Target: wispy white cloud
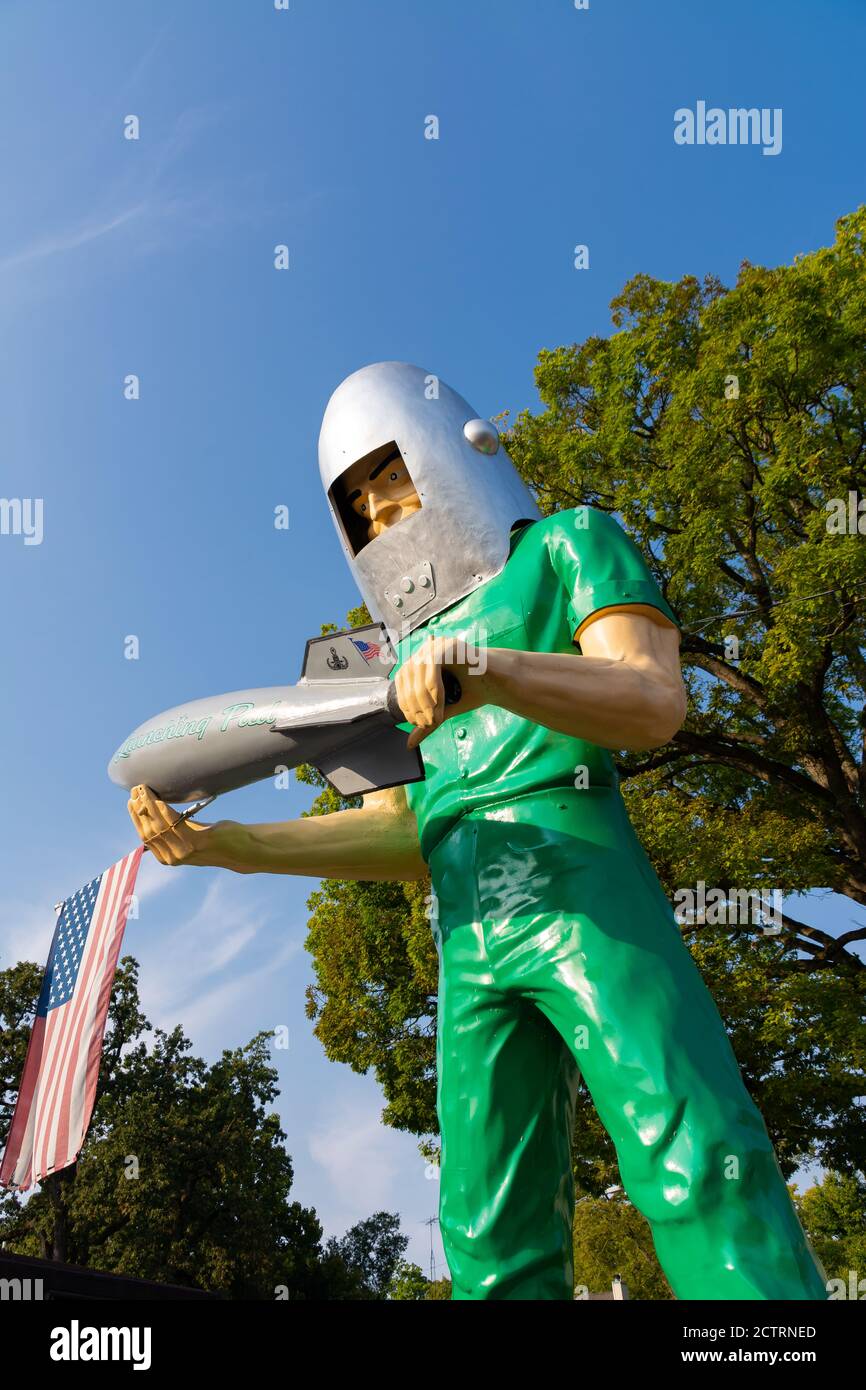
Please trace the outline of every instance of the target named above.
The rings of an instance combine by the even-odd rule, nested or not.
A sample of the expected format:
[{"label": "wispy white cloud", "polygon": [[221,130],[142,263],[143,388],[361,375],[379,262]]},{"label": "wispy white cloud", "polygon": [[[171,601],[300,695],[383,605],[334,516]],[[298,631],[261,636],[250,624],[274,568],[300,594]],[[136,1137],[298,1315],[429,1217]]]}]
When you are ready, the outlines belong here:
[{"label": "wispy white cloud", "polygon": [[[336,1201],[330,1204],[342,1206],[342,1221],[349,1224],[373,1211],[393,1207],[394,1184],[400,1165],[395,1136],[385,1129],[376,1110],[360,1101],[354,1101],[348,1106],[334,1106],[334,1098],[329,1094],[327,1118],[309,1135],[308,1148],[313,1160],[325,1173],[333,1189]],[[340,1217],[334,1212],[334,1225],[340,1225]]]},{"label": "wispy white cloud", "polygon": [[134,89],[152,63],[154,58],[163,45],[168,34],[175,26],[176,21],[173,17],[165,23],[156,35],[153,41],[144,51],[125,81],[124,86],[125,93]]},{"label": "wispy white cloud", "polygon": [[140,903],[151,900],[158,895],[164,894],[167,890],[180,887],[187,881],[188,875],[191,870],[163,865],[149,852],[143,856],[136,885],[136,895]]},{"label": "wispy white cloud", "polygon": [[106,219],[94,218],[88,219],[57,234],[43,238],[38,238],[18,251],[0,258],[0,273],[20,268],[30,263],[71,251],[107,236],[122,226],[142,216],[147,211],[148,203],[139,202],[113,214]]},{"label": "wispy white cloud", "polygon": [[[212,102],[180,112],[167,136],[159,142],[151,138],[136,143],[131,164],[121,176],[113,179],[87,212],[48,232],[41,232],[27,243],[0,254],[0,275],[18,272],[79,252],[98,243],[104,246],[122,238],[124,253],[147,254],[169,241],[176,245],[184,235],[194,236],[249,214],[249,199],[227,196],[226,189],[213,182],[194,184],[188,175],[181,177],[177,167],[204,134],[224,119],[227,107]],[[132,239],[122,233],[134,230],[136,234]]]},{"label": "wispy white cloud", "polygon": [[[303,951],[303,929],[287,933],[284,922],[275,943],[269,932],[272,910],[251,896],[248,882],[233,882],[227,874],[209,880],[193,911],[174,916],[163,900],[167,888],[188,888],[196,870],[167,870],[145,854],[136,887],[139,914],[128,921],[123,953],[135,955],[141,962],[139,985],[142,1007],[154,1026],[170,1030],[180,1022],[197,1049],[238,1045],[262,1027],[274,1027],[284,1020],[269,1016],[260,1018],[262,1000],[268,997],[278,972]],[[24,960],[45,963],[57,919],[51,904],[8,899],[0,904],[0,971]],[[243,1036],[234,1036],[233,1019],[244,1019]],[[77,887],[94,877],[92,872],[78,874]]]},{"label": "wispy white cloud", "polygon": [[[220,1046],[232,1046],[247,1040],[250,1030],[246,1028],[242,1039],[231,1035],[231,1020],[249,1012],[279,970],[302,950],[301,940],[289,940],[284,942],[270,958],[255,968],[238,973],[203,994],[199,992],[183,1004],[182,1019],[184,1030],[200,1048],[218,1036]],[[283,1020],[269,1017],[261,1019],[256,1026],[257,1030],[275,1027]],[[169,1028],[179,1020],[166,1014],[163,1018],[156,1020],[162,1027]]]},{"label": "wispy white cloud", "polygon": [[[57,919],[54,907],[58,900],[69,896],[96,877],[113,863],[128,854],[135,844],[134,833],[106,848],[105,854],[94,857],[80,867],[66,865],[61,869],[52,869],[52,881],[44,880],[34,888],[34,896],[31,900],[9,899],[0,901],[0,970],[23,960],[46,961]],[[166,869],[164,879],[157,874],[160,867],[147,853],[143,859],[135,889],[139,902],[153,896],[172,884],[171,874]]]},{"label": "wispy white cloud", "polygon": [[22,960],[34,961],[41,965],[46,961],[56,923],[56,915],[49,904],[36,905],[18,900],[8,900],[0,903],[0,969],[6,969]]},{"label": "wispy white cloud", "polygon": [[[251,897],[248,882],[233,882],[228,875],[219,875],[209,882],[199,903],[191,915],[172,923],[170,929],[159,931],[159,951],[155,960],[150,953],[142,972],[142,999],[146,1012],[156,1025],[168,1028],[180,1021],[193,1037],[241,1012],[245,1004],[254,1005],[262,990],[285,963],[302,950],[301,933],[288,938],[283,930],[276,951],[266,938],[271,913],[257,897]],[[163,910],[144,901],[138,923],[148,930],[148,917]]]}]

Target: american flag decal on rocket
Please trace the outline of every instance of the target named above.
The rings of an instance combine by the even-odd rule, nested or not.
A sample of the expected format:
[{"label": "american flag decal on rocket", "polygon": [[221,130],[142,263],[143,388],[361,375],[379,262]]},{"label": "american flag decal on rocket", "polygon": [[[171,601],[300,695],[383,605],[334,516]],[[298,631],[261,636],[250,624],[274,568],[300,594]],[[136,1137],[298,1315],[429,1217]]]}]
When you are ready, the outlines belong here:
[{"label": "american flag decal on rocket", "polygon": [[380,644],[373,642],[368,642],[362,639],[349,638],[353,645],[368,663],[380,656],[381,647]]}]

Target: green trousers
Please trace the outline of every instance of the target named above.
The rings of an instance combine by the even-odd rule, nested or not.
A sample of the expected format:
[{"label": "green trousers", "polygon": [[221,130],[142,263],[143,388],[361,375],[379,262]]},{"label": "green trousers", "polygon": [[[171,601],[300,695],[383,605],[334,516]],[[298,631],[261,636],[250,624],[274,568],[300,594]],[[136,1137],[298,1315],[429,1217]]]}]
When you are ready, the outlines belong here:
[{"label": "green trousers", "polygon": [[629,1199],[650,1223],[660,1263],[676,1296],[681,1299],[826,1300],[825,1279],[800,1226],[761,1117],[746,1090],[722,1021],[683,940],[665,895],[630,825],[618,790],[565,788],[524,797],[462,817],[429,856],[437,907],[433,927],[440,959],[437,1052],[441,1161],[440,1226],[456,1299],[571,1299],[573,1294],[571,1134],[580,1074],[616,1149],[622,1181]]}]

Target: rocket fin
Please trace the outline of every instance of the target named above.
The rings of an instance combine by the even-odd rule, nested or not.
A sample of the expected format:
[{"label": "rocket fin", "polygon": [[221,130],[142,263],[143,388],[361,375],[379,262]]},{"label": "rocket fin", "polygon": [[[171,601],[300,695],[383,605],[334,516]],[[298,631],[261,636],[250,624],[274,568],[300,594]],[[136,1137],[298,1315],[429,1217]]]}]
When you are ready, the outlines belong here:
[{"label": "rocket fin", "polygon": [[356,795],[424,779],[425,773],[419,750],[406,748],[407,734],[402,730],[393,727],[376,729],[369,735],[329,751],[317,759],[316,766],[335,790],[343,796]]},{"label": "rocket fin", "polygon": [[301,679],[309,681],[386,677],[396,662],[396,657],[383,625],[376,623],[353,629],[348,629],[307,640]]}]

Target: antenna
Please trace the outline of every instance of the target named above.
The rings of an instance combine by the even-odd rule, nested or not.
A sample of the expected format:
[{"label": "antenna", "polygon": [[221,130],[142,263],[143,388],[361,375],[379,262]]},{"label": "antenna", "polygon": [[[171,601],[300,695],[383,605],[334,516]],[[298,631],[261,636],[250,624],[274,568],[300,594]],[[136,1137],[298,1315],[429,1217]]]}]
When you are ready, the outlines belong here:
[{"label": "antenna", "polygon": [[438,1217],[432,1217],[421,1224],[427,1225],[430,1231],[430,1254],[429,1277],[431,1283],[436,1281],[436,1277],[435,1258],[433,1242],[433,1229],[434,1225],[438,1225]]}]

